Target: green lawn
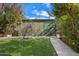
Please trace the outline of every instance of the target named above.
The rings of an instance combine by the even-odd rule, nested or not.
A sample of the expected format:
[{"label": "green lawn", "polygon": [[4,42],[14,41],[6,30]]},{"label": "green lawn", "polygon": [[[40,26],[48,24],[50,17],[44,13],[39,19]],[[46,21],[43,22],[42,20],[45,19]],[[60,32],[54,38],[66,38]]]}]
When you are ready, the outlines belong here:
[{"label": "green lawn", "polygon": [[26,40],[28,39],[20,40],[16,39],[18,40],[6,40],[8,39],[4,40],[0,40],[0,55],[5,55],[18,56],[33,56],[31,55],[38,56],[56,56],[57,55],[56,52],[53,47],[52,44],[51,44],[49,39],[41,38],[42,39],[29,40],[30,39]]}]

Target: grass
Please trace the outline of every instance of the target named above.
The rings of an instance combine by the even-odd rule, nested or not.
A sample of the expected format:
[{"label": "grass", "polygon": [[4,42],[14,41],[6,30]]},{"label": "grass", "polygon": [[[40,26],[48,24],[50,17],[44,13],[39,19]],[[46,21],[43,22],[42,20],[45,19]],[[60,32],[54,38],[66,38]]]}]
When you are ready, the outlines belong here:
[{"label": "grass", "polygon": [[4,55],[17,56],[33,56],[31,55],[38,56],[56,56],[57,54],[52,45],[53,44],[51,44],[49,39],[41,38],[42,39],[28,40],[17,40],[19,39],[15,40],[8,40],[10,39],[6,40],[8,39],[4,40],[0,40],[0,55]]}]

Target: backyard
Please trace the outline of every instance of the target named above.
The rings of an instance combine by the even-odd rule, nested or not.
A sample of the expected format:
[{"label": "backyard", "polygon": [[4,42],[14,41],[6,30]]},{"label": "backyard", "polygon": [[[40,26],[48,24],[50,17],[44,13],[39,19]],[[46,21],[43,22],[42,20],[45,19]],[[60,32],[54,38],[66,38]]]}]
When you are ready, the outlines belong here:
[{"label": "backyard", "polygon": [[[44,4],[45,3],[25,3],[21,4],[17,3],[10,3],[12,4],[6,3],[8,4],[4,3],[0,3],[0,56],[58,56],[56,55],[61,56],[79,56],[79,4],[77,4],[71,3],[73,4],[67,3],[69,4],[65,3],[61,4],[60,3],[56,4],[52,3],[48,3]],[[48,37],[50,38],[47,38]]]}]

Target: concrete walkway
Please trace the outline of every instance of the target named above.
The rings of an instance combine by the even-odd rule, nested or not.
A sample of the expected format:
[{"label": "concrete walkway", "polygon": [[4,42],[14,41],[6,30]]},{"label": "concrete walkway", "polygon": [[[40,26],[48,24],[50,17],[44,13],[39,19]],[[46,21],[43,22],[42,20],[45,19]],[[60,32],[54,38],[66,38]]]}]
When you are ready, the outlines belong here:
[{"label": "concrete walkway", "polygon": [[50,40],[56,51],[59,57],[60,56],[79,56],[79,54],[74,51],[68,46],[59,39],[55,37],[51,37]]}]

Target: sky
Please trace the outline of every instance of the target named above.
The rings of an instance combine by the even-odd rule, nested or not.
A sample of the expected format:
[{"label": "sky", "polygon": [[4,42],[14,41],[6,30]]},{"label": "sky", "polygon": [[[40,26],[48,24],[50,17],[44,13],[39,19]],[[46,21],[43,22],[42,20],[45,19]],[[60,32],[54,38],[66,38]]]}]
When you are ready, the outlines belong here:
[{"label": "sky", "polygon": [[[23,11],[24,16],[28,19],[48,19],[49,18],[49,14],[46,12],[49,11],[51,13],[53,9],[53,6],[51,4],[47,3],[25,3],[22,5]],[[50,17],[52,19],[55,17]]]}]

